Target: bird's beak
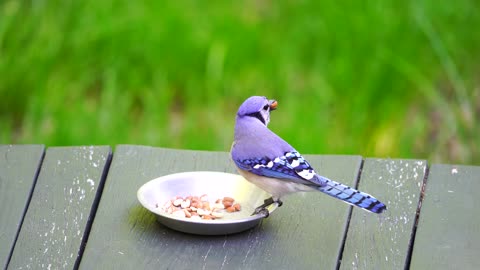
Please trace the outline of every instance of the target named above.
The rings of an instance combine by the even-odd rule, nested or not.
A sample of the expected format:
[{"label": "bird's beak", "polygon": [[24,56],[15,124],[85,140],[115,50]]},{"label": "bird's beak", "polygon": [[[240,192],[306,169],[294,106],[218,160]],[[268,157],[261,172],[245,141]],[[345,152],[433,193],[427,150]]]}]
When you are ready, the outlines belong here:
[{"label": "bird's beak", "polygon": [[271,100],[269,101],[270,109],[271,111],[275,110],[277,108],[278,102],[275,100]]}]

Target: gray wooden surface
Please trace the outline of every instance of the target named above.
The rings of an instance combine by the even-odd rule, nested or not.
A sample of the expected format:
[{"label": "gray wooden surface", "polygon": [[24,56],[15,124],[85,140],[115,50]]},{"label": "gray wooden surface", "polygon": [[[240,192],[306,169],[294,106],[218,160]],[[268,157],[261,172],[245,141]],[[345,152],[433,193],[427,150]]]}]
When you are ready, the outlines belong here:
[{"label": "gray wooden surface", "polygon": [[[136,146],[117,146],[105,187],[104,192],[80,266],[81,269],[335,269],[350,207],[343,203],[320,193],[296,194],[286,198],[282,207],[277,210],[254,229],[234,235],[211,237],[190,235],[176,232],[160,225],[155,220],[154,216],[141,207],[136,198],[136,192],[139,187],[151,179],[168,174],[185,171],[209,170],[228,172],[236,172],[227,153],[173,150]],[[306,156],[319,173],[350,185],[354,184],[361,164],[361,156]]]},{"label": "gray wooden surface", "polygon": [[408,258],[413,228],[416,220],[416,213],[427,165],[426,161],[420,160],[392,160],[366,159],[363,168],[358,188],[375,196],[387,205],[387,211],[378,217],[360,209],[354,209],[350,223],[341,264],[341,269],[401,269],[408,268]]},{"label": "gray wooden surface", "polygon": [[40,145],[0,145],[0,246],[0,268],[5,268],[7,264],[15,243],[18,232],[22,223],[24,215],[29,203],[30,195],[33,189],[38,171],[40,167],[44,152],[44,146]]},{"label": "gray wooden surface", "polygon": [[417,220],[417,210],[428,164],[422,160],[401,160],[367,159],[363,164],[360,156],[305,156],[320,174],[349,185],[354,185],[360,176],[359,189],[372,194],[387,204],[388,211],[380,216],[356,208],[352,211],[348,205],[320,193],[295,194],[284,199],[284,205],[258,226],[245,232],[226,236],[197,236],[177,232],[160,225],[151,214],[140,205],[135,195],[138,188],[151,179],[176,172],[208,170],[236,173],[228,153],[178,150],[126,145],[118,146],[110,165],[111,151],[109,147],[51,147],[45,153],[43,145],[0,145],[0,265],[11,269],[292,269],[409,269],[480,269],[477,257],[480,252],[480,223],[476,214],[479,208],[480,167],[445,165],[434,165],[430,168],[420,215]]},{"label": "gray wooden surface", "polygon": [[480,220],[479,216],[480,202],[479,196],[480,184],[480,167],[449,165],[433,165],[430,170],[421,211],[412,258],[411,269],[480,269]]},{"label": "gray wooden surface", "polygon": [[93,217],[96,201],[101,193],[104,173],[106,173],[111,151],[109,147],[55,147],[47,149],[40,173],[33,193],[31,202],[25,217],[8,269],[73,269],[82,250],[82,242],[88,233],[89,223]]}]

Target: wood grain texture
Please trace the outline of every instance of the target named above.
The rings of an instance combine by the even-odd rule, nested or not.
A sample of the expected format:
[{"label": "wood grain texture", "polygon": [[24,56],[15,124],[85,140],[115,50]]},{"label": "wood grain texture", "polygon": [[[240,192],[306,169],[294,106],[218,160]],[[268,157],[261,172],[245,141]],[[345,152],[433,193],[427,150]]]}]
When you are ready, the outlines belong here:
[{"label": "wood grain texture", "polygon": [[25,212],[29,202],[30,196],[35,184],[36,179],[43,157],[45,149],[43,145],[0,145],[0,204],[1,208],[0,213],[0,265],[2,269],[6,268],[8,262],[15,243],[18,232],[22,223]]},{"label": "wood grain texture", "polygon": [[[223,236],[196,236],[177,232],[160,225],[152,214],[142,208],[136,198],[136,193],[139,187],[151,179],[168,174],[186,171],[208,170],[234,173],[235,169],[228,153],[176,150],[136,146],[117,146],[105,187],[104,192],[79,269],[332,269],[336,267],[338,254],[343,237],[350,206],[320,193],[295,194],[285,198],[284,205],[258,226],[252,229],[238,234]],[[351,185],[355,183],[361,162],[361,156],[306,156],[314,167],[324,175]]]},{"label": "wood grain texture", "polygon": [[104,175],[111,155],[110,147],[55,147],[47,149],[34,192],[9,265],[9,269],[74,269],[77,259],[82,251],[82,244],[94,213],[95,205],[101,193]]},{"label": "wood grain texture", "polygon": [[341,269],[403,269],[408,259],[413,229],[416,219],[416,213],[427,166],[427,162],[422,160],[389,160],[367,159],[364,163],[358,189],[373,195],[387,205],[387,211],[379,216],[359,209],[354,209],[349,227],[342,260],[340,265]]},{"label": "wood grain texture", "polygon": [[480,188],[480,167],[449,165],[435,165],[431,166],[421,210],[411,262],[411,269],[480,269],[480,219],[478,213],[480,206],[479,192]]}]

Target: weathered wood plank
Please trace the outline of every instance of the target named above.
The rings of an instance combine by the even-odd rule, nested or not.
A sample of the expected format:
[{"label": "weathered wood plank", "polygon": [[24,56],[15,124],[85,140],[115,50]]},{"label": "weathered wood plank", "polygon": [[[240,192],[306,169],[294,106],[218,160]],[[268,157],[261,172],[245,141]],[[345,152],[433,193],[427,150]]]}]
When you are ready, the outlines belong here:
[{"label": "weathered wood plank", "polygon": [[[168,174],[185,171],[208,170],[231,172],[235,170],[228,153],[172,150],[148,147],[130,146],[117,146],[98,210],[80,267],[82,269],[255,269],[335,269],[350,206],[320,193],[296,194],[286,198],[283,205],[254,229],[239,234],[224,236],[199,236],[180,233],[169,229],[157,223],[154,216],[141,207],[136,198],[136,193],[139,187],[151,179]],[[361,164],[361,156],[307,156],[313,166],[324,175],[348,184],[354,184]]]},{"label": "weathered wood plank", "polygon": [[387,212],[379,216],[368,213],[360,209],[354,209],[351,219],[342,260],[340,265],[341,269],[402,269],[407,265],[412,234],[416,218],[416,213],[427,166],[427,162],[422,160],[388,160],[366,159],[363,167],[359,185],[360,189],[375,196],[387,205]]},{"label": "weathered wood plank", "polygon": [[2,269],[6,268],[14,246],[18,232],[22,223],[25,212],[28,205],[31,193],[33,190],[37,176],[43,157],[45,149],[43,145],[0,145],[0,204],[1,208],[0,213],[0,265]]},{"label": "weathered wood plank", "polygon": [[28,209],[8,269],[72,269],[78,263],[77,259],[83,251],[82,245],[91,224],[102,188],[105,175],[111,155],[110,147],[54,147],[47,150],[31,201]]},{"label": "weathered wood plank", "polygon": [[449,165],[433,165],[430,169],[421,210],[411,262],[411,269],[480,269],[480,220],[478,213],[480,206],[480,201],[478,193],[480,189],[480,167]]}]

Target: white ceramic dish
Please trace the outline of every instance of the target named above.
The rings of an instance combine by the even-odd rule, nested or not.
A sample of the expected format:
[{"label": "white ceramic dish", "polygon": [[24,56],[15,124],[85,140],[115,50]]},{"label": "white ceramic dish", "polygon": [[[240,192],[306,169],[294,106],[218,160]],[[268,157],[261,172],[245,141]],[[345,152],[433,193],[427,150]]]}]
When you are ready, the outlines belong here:
[{"label": "white ceramic dish", "polygon": [[[204,235],[222,235],[240,232],[256,226],[266,215],[260,214],[252,215],[256,207],[262,204],[271,195],[245,180],[242,176],[234,174],[219,172],[201,171],[199,172],[190,172],[178,173],[160,177],[152,180],[146,183],[138,190],[137,195],[138,199],[143,206],[157,216],[157,220],[162,224],[172,229],[188,233]],[[241,211],[233,213],[226,213],[222,218],[214,220],[194,220],[187,218],[177,217],[164,211],[162,207],[168,201],[177,196],[200,196],[206,193],[211,201],[218,198],[222,198],[226,196],[234,198],[242,207]],[[277,208],[277,204],[273,204],[267,208],[271,214]]]}]

